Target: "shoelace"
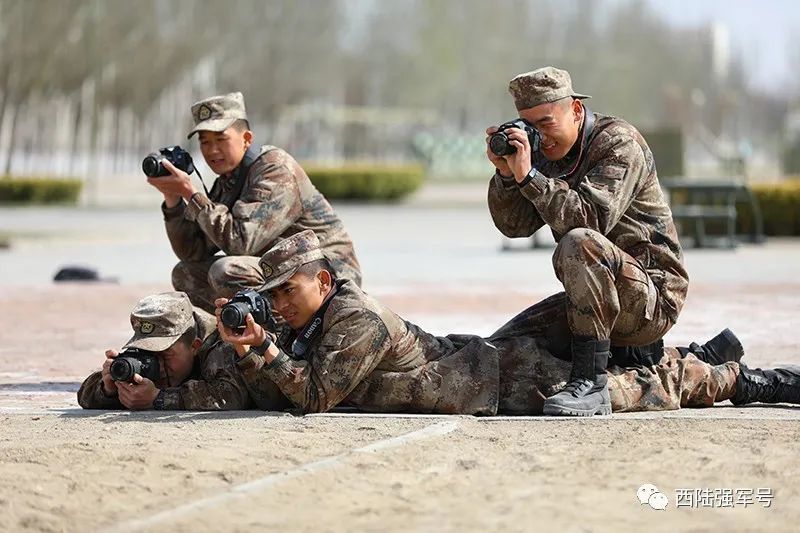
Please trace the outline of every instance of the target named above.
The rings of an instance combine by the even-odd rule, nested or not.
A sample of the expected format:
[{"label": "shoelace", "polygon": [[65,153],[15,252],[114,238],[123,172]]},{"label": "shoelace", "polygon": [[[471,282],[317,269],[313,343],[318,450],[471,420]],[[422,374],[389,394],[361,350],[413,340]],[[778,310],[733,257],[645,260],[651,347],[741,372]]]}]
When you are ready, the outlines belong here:
[{"label": "shoelace", "polygon": [[571,393],[576,396],[593,386],[593,382],[584,378],[574,378],[564,387],[563,391]]}]

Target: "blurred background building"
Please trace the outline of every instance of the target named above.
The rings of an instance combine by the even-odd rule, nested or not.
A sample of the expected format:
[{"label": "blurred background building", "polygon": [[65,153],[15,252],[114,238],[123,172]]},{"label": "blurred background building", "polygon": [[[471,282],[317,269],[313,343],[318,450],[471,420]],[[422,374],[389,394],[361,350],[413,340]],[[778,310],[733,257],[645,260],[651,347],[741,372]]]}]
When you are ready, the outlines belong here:
[{"label": "blurred background building", "polygon": [[800,173],[800,84],[795,74],[800,66],[800,48],[790,37],[800,29],[800,7],[791,1],[577,0],[275,0],[0,0],[0,175],[77,176],[91,181],[138,174],[143,155],[161,146],[180,143],[196,152],[196,142],[184,138],[190,124],[189,105],[202,97],[241,89],[258,141],[283,146],[302,161],[333,165],[354,161],[423,163],[431,180],[486,179],[491,170],[484,154],[483,129],[516,115],[506,87],[515,74],[548,64],[570,70],[576,90],[593,95],[588,103],[595,111],[622,116],[640,128],[654,145],[661,175],[742,175],[753,181]]}]

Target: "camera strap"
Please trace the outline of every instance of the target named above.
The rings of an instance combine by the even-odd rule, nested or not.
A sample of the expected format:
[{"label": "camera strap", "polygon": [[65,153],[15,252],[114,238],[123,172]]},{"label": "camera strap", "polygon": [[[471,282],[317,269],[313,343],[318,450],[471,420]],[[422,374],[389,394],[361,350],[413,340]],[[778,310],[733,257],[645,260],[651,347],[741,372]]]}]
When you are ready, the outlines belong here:
[{"label": "camera strap", "polygon": [[584,112],[584,118],[582,128],[582,133],[577,157],[575,162],[569,171],[557,178],[565,181],[569,180],[580,165],[582,159],[584,155],[584,147],[588,145],[588,141],[593,132],[596,118],[594,113],[585,105],[581,104]]},{"label": "camera strap", "polygon": [[198,169],[195,165],[194,170],[198,177],[202,185],[204,190],[207,197],[211,197],[208,189]]},{"label": "camera strap", "polygon": [[332,290],[320,308],[313,316],[309,322],[300,332],[292,345],[292,351],[293,355],[304,358],[307,351],[311,343],[318,335],[322,333],[323,318],[339,287],[339,282],[335,282]]},{"label": "camera strap", "polygon": [[[235,171],[235,194],[231,196],[234,203],[239,199],[244,187],[249,169],[262,153],[260,148],[257,149],[252,143],[247,149],[239,166]],[[227,207],[232,210],[233,204]]]}]

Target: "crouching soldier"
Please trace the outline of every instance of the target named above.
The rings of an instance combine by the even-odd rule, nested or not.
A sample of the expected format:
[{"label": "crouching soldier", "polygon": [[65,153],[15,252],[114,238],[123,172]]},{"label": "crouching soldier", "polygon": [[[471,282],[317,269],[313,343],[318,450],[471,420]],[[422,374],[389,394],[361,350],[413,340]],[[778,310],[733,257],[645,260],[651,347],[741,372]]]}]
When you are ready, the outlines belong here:
[{"label": "crouching soldier", "polygon": [[[260,326],[248,314],[244,331],[236,333],[224,326],[219,318],[225,299],[215,301],[221,338],[235,347],[241,372],[256,405],[267,409],[273,399],[260,393],[275,385],[289,401],[306,412],[325,412],[340,404],[368,411],[441,413],[482,415],[509,414],[541,414],[545,399],[569,380],[571,363],[550,353],[551,342],[546,333],[523,335],[518,331],[536,331],[529,326],[531,322],[552,323],[548,313],[560,313],[560,304],[531,307],[487,339],[472,335],[437,337],[408,322],[366,294],[348,279],[334,279],[312,231],[305,231],[279,242],[262,257],[260,263],[273,307],[287,322],[277,337]],[[665,347],[657,365],[609,368],[608,373],[612,408],[621,411],[677,409],[682,406],[701,407],[731,398],[734,403],[762,402],[800,402],[800,373],[793,370],[749,370],[737,362],[742,352],[718,339],[704,346],[723,364],[712,365],[698,358],[708,356],[699,346],[694,352]]]},{"label": "crouching soldier", "polygon": [[281,238],[309,229],[318,233],[323,244],[323,250],[336,272],[360,284],[361,270],[351,240],[342,222],[325,197],[317,190],[296,160],[282,149],[269,145],[256,145],[250,127],[242,93],[236,92],[200,100],[191,107],[194,126],[188,136],[198,134],[200,150],[207,164],[218,175],[208,195],[198,191],[187,173],[165,160],[163,165],[170,175],[149,178],[147,182],[164,194],[162,209],[169,241],[180,261],[172,271],[173,288],[188,294],[194,305],[213,313],[215,297],[232,297],[239,290],[259,287],[263,282],[258,264],[258,258]]}]

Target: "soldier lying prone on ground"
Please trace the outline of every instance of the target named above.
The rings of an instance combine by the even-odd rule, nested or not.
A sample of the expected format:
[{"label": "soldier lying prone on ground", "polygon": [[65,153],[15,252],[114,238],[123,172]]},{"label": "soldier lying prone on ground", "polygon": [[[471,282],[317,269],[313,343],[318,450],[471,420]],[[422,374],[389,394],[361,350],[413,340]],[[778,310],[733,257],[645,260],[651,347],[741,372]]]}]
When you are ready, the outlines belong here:
[{"label": "soldier lying prone on ground", "polygon": [[192,306],[187,295],[180,291],[147,296],[137,303],[129,318],[135,335],[124,345],[121,355],[112,350],[106,351],[106,357],[101,371],[92,373],[83,383],[78,392],[78,402],[85,409],[102,409],[229,410],[246,409],[253,406],[241,374],[235,366],[233,346],[220,341],[211,315]]}]

